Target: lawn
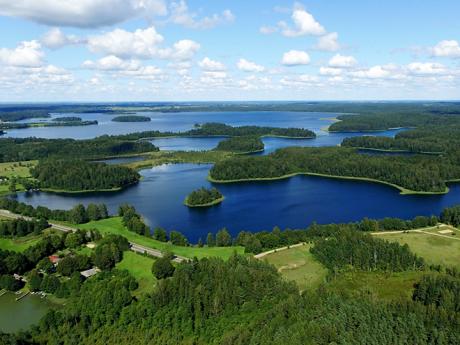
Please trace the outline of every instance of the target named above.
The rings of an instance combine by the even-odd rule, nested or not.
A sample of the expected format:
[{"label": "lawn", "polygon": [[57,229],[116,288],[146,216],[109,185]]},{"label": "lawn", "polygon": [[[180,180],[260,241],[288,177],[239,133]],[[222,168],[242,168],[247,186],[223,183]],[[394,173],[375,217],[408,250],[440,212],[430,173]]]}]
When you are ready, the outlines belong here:
[{"label": "lawn", "polygon": [[454,230],[453,234],[457,234],[454,236],[450,235],[446,235],[443,237],[437,235],[439,230],[445,230],[441,227],[440,229],[428,230],[432,235],[426,233],[414,232],[381,235],[375,236],[390,241],[395,241],[401,244],[407,244],[412,251],[426,260],[429,264],[438,264],[450,267],[454,266],[460,268],[460,230]]},{"label": "lawn", "polygon": [[187,247],[177,246],[167,243],[162,242],[137,234],[126,229],[123,225],[120,217],[113,217],[98,221],[93,221],[86,224],[77,225],[80,229],[97,229],[103,234],[108,234],[108,233],[121,235],[125,237],[130,241],[148,247],[164,251],[168,250],[178,255],[190,258],[197,257],[197,258],[210,257],[219,257],[227,260],[235,251],[240,254],[244,254],[244,248],[239,246],[229,247],[201,247]]},{"label": "lawn", "polygon": [[35,244],[39,241],[41,236],[26,236],[28,237],[17,238],[19,239],[0,238],[0,249],[4,250],[8,250],[12,251],[21,252],[28,248],[29,247]]},{"label": "lawn", "polygon": [[[18,177],[27,178],[31,177],[30,172],[30,168],[34,166],[38,161],[25,161],[23,162],[12,162],[0,163],[0,177],[9,177],[7,178]],[[0,195],[9,193],[9,183],[8,182],[0,184]],[[18,183],[17,188],[19,190],[23,190],[23,186]]]},{"label": "lawn", "polygon": [[151,269],[154,259],[150,257],[141,255],[130,251],[125,251],[123,254],[123,259],[121,262],[117,263],[116,268],[121,269],[126,269],[135,277],[139,284],[139,288],[135,292],[137,295],[148,292],[151,292],[156,282],[156,278],[152,275]]},{"label": "lawn", "polygon": [[288,249],[264,256],[262,259],[274,265],[285,278],[296,282],[301,290],[304,290],[310,288],[315,288],[323,282],[327,274],[327,269],[313,257],[309,250],[311,246],[307,244],[306,245]]},{"label": "lawn", "polygon": [[415,283],[419,282],[423,275],[431,273],[417,271],[386,273],[380,272],[348,272],[340,274],[336,278],[332,278],[327,288],[337,293],[344,293],[356,296],[372,296],[376,298],[388,301],[403,300],[411,299]]}]

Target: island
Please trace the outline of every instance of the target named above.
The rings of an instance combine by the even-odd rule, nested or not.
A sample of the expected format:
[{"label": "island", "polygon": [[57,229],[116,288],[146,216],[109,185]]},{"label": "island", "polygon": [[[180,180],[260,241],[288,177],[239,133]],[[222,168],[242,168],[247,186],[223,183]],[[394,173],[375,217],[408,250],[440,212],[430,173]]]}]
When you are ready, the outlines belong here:
[{"label": "island", "polygon": [[224,200],[224,196],[220,193],[218,189],[214,188],[207,189],[203,187],[192,192],[185,198],[184,204],[189,207],[208,207],[216,205],[220,203]]},{"label": "island", "polygon": [[227,151],[236,153],[241,154],[246,154],[260,152],[264,152],[264,144],[260,137],[254,136],[241,136],[237,137],[232,137],[223,140],[219,142],[217,146],[214,150],[221,151]]},{"label": "island", "polygon": [[82,120],[82,118],[73,116],[65,116],[61,117],[53,118],[52,121],[57,122],[81,122]]},{"label": "island", "polygon": [[151,118],[146,116],[128,115],[124,115],[122,116],[118,116],[113,118],[112,121],[115,122],[150,122],[151,120]]},{"label": "island", "polygon": [[0,136],[6,134],[6,132],[2,130],[0,130]]}]

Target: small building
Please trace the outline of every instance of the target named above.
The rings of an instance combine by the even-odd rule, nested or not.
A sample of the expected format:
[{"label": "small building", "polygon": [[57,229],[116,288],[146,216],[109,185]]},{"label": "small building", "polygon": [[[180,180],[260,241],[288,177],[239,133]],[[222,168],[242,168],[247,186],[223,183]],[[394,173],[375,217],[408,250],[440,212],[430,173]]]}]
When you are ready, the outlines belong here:
[{"label": "small building", "polygon": [[100,272],[100,269],[93,267],[93,268],[80,272],[80,273],[83,277],[88,278],[95,275]]},{"label": "small building", "polygon": [[52,264],[54,264],[56,266],[60,260],[60,257],[56,255],[50,255],[48,258]]}]

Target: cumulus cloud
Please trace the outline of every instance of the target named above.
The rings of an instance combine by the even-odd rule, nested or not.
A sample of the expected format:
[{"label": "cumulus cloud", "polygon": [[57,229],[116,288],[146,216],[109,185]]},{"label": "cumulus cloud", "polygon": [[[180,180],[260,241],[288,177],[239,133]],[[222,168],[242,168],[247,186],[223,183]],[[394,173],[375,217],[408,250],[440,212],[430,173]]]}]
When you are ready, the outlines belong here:
[{"label": "cumulus cloud", "polygon": [[449,57],[456,58],[460,57],[460,46],[457,40],[443,40],[431,49],[434,56],[441,57]]},{"label": "cumulus cloud", "polygon": [[282,30],[282,35],[289,37],[295,37],[307,35],[314,35],[316,36],[323,35],[327,32],[322,25],[314,18],[312,14],[311,14],[301,7],[298,7],[294,9],[291,17],[294,25],[293,28],[284,22],[280,22],[279,25]]},{"label": "cumulus cloud", "polygon": [[46,32],[41,39],[41,43],[46,47],[52,49],[57,49],[67,45],[84,43],[86,40],[81,39],[74,35],[66,35],[58,28],[53,28]]},{"label": "cumulus cloud", "polygon": [[84,61],[83,66],[85,68],[103,70],[109,71],[114,70],[136,70],[140,68],[140,64],[139,61],[132,60],[126,61],[117,57],[113,55],[111,55],[102,58],[96,61],[88,60]]},{"label": "cumulus cloud", "polygon": [[163,54],[165,58],[170,58],[176,60],[183,61],[191,59],[196,53],[200,48],[200,44],[194,41],[186,39],[187,40],[181,40],[175,43],[172,50],[170,49],[167,53]]},{"label": "cumulus cloud", "polygon": [[352,56],[344,56],[340,54],[336,54],[336,55],[332,57],[329,61],[329,66],[334,67],[348,68],[353,66],[357,64],[357,63],[356,59]]},{"label": "cumulus cloud", "polygon": [[242,58],[238,61],[237,65],[238,69],[243,71],[246,72],[261,72],[265,70],[265,69],[263,66],[259,65],[254,62]]},{"label": "cumulus cloud", "polygon": [[317,44],[315,48],[319,50],[326,51],[336,51],[340,49],[340,45],[338,42],[338,33],[334,32],[332,32],[320,37]]},{"label": "cumulus cloud", "polygon": [[407,67],[410,72],[414,74],[421,75],[429,75],[442,74],[446,72],[446,70],[445,66],[439,63],[434,63],[430,62],[426,63],[416,62],[415,62],[408,64]]},{"label": "cumulus cloud", "polygon": [[210,58],[206,57],[204,59],[199,62],[198,63],[198,64],[202,70],[207,71],[224,71],[226,68],[224,64],[218,61],[212,60]]},{"label": "cumulus cloud", "polygon": [[133,57],[145,59],[155,57],[158,53],[158,45],[163,42],[163,38],[153,26],[146,29],[137,29],[136,31],[132,32],[121,29],[116,29],[101,35],[91,36],[88,39],[88,48],[93,52],[108,55],[114,55],[123,58],[128,58]]},{"label": "cumulus cloud", "polygon": [[361,78],[376,79],[389,77],[390,73],[387,69],[382,66],[378,65],[377,65],[368,69],[364,69],[356,71],[350,72],[349,74],[354,77],[359,78]]},{"label": "cumulus cloud", "polygon": [[37,67],[42,65],[44,58],[44,54],[41,48],[41,44],[35,40],[30,41],[24,41],[19,44],[16,48],[12,49],[4,48],[0,48],[0,64],[12,66],[29,67]]},{"label": "cumulus cloud", "polygon": [[319,71],[321,75],[332,76],[337,76],[341,74],[342,74],[342,70],[340,68],[326,67],[320,67],[320,71]]},{"label": "cumulus cloud", "polygon": [[281,62],[283,65],[288,66],[306,65],[310,63],[310,58],[307,52],[295,50],[291,50],[285,53],[284,52]]},{"label": "cumulus cloud", "polygon": [[42,24],[54,26],[68,26],[86,28],[106,26],[115,24],[137,16],[144,15],[152,16],[159,15],[166,15],[167,11],[166,5],[164,0],[58,0],[17,0],[13,1],[9,0],[0,0],[0,15],[21,17]]},{"label": "cumulus cloud", "polygon": [[189,9],[185,1],[181,0],[182,1],[171,3],[170,9],[171,13],[169,21],[179,25],[182,25],[188,28],[197,29],[207,29],[212,28],[220,24],[233,22],[236,19],[232,12],[228,9],[219,14],[216,13],[206,17],[199,19],[197,14],[189,11]]}]

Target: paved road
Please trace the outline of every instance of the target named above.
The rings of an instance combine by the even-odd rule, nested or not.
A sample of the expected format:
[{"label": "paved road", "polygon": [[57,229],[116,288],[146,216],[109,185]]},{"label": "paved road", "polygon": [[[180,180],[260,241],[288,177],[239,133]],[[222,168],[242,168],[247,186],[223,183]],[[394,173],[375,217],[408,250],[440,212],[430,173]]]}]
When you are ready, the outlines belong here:
[{"label": "paved road", "polygon": [[[142,254],[147,254],[147,255],[160,258],[163,257],[163,253],[159,250],[143,246],[138,244],[134,242],[130,242],[130,250]],[[19,215],[6,210],[0,210],[0,216],[7,218],[16,219],[22,218],[29,221],[33,219],[33,218],[26,216]],[[48,222],[51,228],[59,231],[66,232],[72,232],[78,230],[75,228],[50,222]],[[178,263],[191,260],[190,259],[182,256],[174,255],[173,261]]]}]

